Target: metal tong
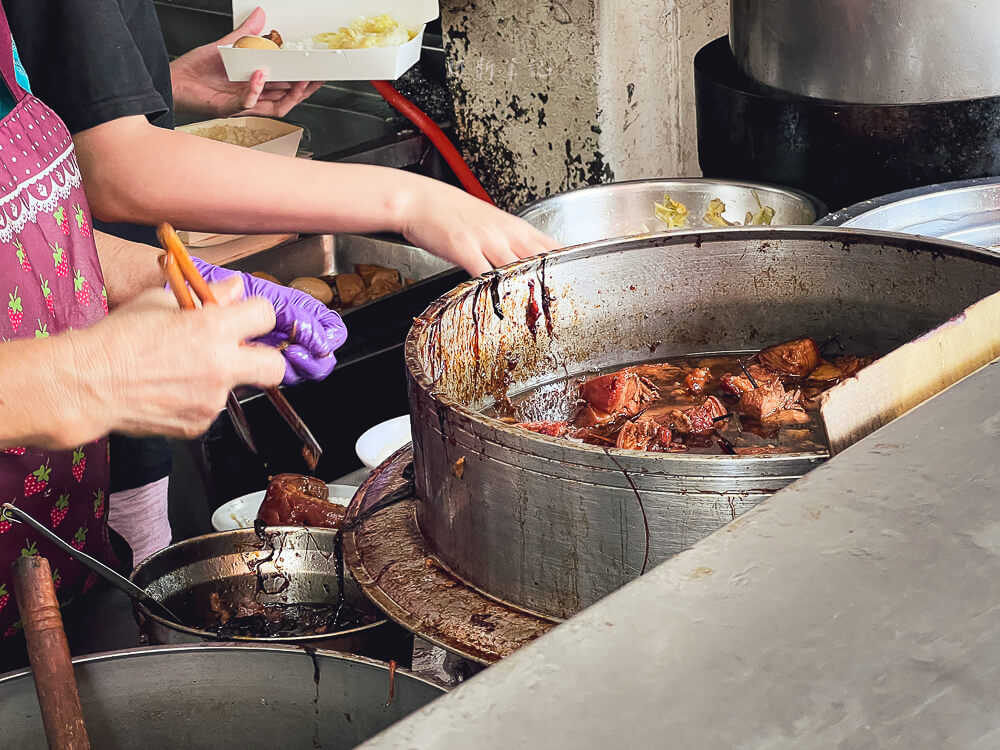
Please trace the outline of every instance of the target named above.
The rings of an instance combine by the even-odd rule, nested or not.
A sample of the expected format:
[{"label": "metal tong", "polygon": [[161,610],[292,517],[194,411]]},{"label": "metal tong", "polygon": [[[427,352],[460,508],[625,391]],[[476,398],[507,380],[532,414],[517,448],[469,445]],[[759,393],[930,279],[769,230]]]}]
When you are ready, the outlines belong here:
[{"label": "metal tong", "polygon": [[[203,305],[218,304],[207,283],[195,266],[188,252],[171,225],[164,223],[157,227],[158,238],[167,253],[159,260],[168,283],[182,309],[196,309],[191,293],[192,289]],[[310,470],[315,470],[323,450],[311,432],[279,389],[275,387],[265,389],[265,393],[278,412],[303,444],[302,455]],[[248,421],[235,394],[231,391],[227,398],[227,408],[237,433],[245,446],[254,454],[258,452],[251,435]]]}]

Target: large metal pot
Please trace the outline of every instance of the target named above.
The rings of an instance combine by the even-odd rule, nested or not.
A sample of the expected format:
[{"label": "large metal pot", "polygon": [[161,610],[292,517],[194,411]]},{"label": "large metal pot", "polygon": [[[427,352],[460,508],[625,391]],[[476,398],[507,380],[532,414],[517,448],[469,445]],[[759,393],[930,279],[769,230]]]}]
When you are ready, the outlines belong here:
[{"label": "large metal pot", "polygon": [[[395,674],[392,702],[388,702],[390,678],[387,666],[364,659],[291,647],[260,647],[231,644],[145,648],[74,659],[74,666],[88,735],[93,748],[177,748],[214,750],[268,747],[342,749],[353,748],[435,699],[444,690],[403,670]],[[0,677],[0,728],[3,747],[25,750],[43,750],[47,747],[31,671],[20,671]]]},{"label": "large metal pot", "polygon": [[694,56],[699,163],[706,178],[760,180],[804,190],[835,208],[887,193],[923,185],[997,174],[1000,148],[1000,96],[923,104],[850,104],[805,98],[761,87],[741,73],[725,36],[706,45]]},{"label": "large metal pot", "polygon": [[762,83],[797,95],[847,102],[886,104],[950,101],[1000,95],[1000,69],[995,64],[995,54],[1000,41],[1000,4],[990,0],[882,0],[876,4],[865,0],[732,0],[730,7],[730,39],[735,58],[745,74]]},{"label": "large metal pot", "polygon": [[861,202],[823,217],[817,224],[825,226],[840,226],[883,231],[892,231],[951,240],[993,249],[1000,249],[1000,177],[957,181],[898,192]]},{"label": "large metal pot", "polygon": [[775,211],[773,225],[809,225],[825,212],[825,207],[813,197],[794,190],[758,183],[689,178],[684,179],[639,180],[587,187],[555,195],[529,204],[518,215],[541,231],[552,237],[563,247],[599,241],[657,233],[667,230],[667,226],[655,217],[653,203],[663,201],[665,194],[684,204],[689,210],[687,226],[679,231],[712,227],[703,220],[710,201],[717,197],[726,204],[725,219],[742,223],[747,212],[755,213],[760,209],[754,196]]},{"label": "large metal pot", "polygon": [[[569,375],[684,353],[749,350],[806,334],[822,339],[836,332],[851,353],[872,354],[889,351],[1000,287],[1000,258],[964,245],[847,230],[804,228],[754,228],[667,235],[578,247],[509,266],[495,275],[463,284],[436,302],[416,321],[406,344],[419,527],[432,551],[458,576],[497,598],[549,616],[566,617],[613,591],[648,568],[693,544],[825,460],[816,454],[757,457],[648,454],[601,449],[523,432],[480,414],[505,389],[512,393]],[[548,294],[552,301],[534,336],[525,323],[529,300]],[[493,312],[493,300],[499,301],[503,320]]]},{"label": "large metal pot", "polygon": [[[227,607],[241,601],[289,604],[319,604],[336,602],[339,593],[336,563],[336,534],[335,530],[295,527],[267,528],[266,540],[260,539],[252,528],[210,534],[174,544],[145,559],[131,574],[131,580],[171,608],[185,622],[185,626],[170,622],[137,605],[141,632],[152,644],[177,644],[219,640],[219,636],[207,624],[213,621],[212,596],[216,594]],[[330,634],[259,638],[235,637],[231,640],[269,644],[294,644],[357,654],[409,664],[412,657],[412,635],[390,621],[363,595],[354,578],[345,570],[344,585],[345,605],[366,617],[370,622]]]}]

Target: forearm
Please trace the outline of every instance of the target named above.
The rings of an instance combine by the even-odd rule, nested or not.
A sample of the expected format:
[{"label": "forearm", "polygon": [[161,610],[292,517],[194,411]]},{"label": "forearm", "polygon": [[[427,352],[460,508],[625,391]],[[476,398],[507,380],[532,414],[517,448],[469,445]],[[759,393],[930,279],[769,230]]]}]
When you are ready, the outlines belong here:
[{"label": "forearm", "polygon": [[148,245],[129,241],[101,232],[95,232],[95,238],[103,273],[110,307],[115,307],[125,303],[147,289],[162,286],[164,280],[157,260],[163,251]]},{"label": "forearm", "polygon": [[96,439],[108,431],[113,420],[114,405],[107,388],[107,363],[99,351],[87,352],[84,342],[89,336],[87,332],[81,331],[43,339],[21,340],[0,344],[0,380],[4,385],[0,392],[0,447],[27,446],[50,449],[68,449]]},{"label": "forearm", "polygon": [[125,118],[78,134],[75,139],[93,214],[106,221],[151,224],[165,220],[185,229],[226,233],[268,233],[297,232],[312,233],[402,231],[408,204],[419,190],[426,189],[421,178],[399,170],[361,165],[333,164],[271,155],[149,125],[144,118]]}]

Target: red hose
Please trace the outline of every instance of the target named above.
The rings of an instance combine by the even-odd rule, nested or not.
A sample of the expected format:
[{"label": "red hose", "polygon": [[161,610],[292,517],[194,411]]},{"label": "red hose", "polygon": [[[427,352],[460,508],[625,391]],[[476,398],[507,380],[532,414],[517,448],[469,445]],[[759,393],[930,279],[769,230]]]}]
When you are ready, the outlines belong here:
[{"label": "red hose", "polygon": [[494,203],[462,157],[446,135],[427,115],[408,99],[397,91],[390,83],[383,81],[371,81],[372,85],[390,105],[406,117],[428,138],[441,154],[467,192],[491,204]]}]

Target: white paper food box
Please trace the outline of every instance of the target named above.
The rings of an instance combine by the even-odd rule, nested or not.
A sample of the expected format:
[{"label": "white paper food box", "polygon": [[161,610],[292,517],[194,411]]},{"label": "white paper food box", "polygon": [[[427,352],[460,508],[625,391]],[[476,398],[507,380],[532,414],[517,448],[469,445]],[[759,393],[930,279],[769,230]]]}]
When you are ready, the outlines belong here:
[{"label": "white paper food box", "polygon": [[[205,131],[218,126],[225,126],[237,128],[248,128],[268,133],[273,137],[265,142],[249,147],[254,150],[290,157],[296,156],[304,131],[299,127],[273,119],[248,116],[209,120],[176,127],[176,130],[195,135],[203,135]],[[238,238],[246,235],[219,235],[215,233],[191,232],[178,230],[178,235],[184,244],[194,247],[203,247]]]},{"label": "white paper food box", "polygon": [[247,128],[267,133],[271,135],[270,139],[249,148],[264,152],[295,157],[304,132],[302,128],[288,123],[268,118],[245,116],[238,117],[214,119],[176,127],[176,130],[195,135],[202,135],[206,131],[218,126],[238,128]]},{"label": "white paper food box", "polygon": [[335,32],[360,16],[390,15],[404,27],[417,34],[405,44],[392,47],[339,50],[269,50],[234,48],[230,45],[219,47],[229,81],[247,81],[256,70],[265,70],[270,81],[282,82],[290,81],[396,80],[419,60],[425,24],[439,16],[438,0],[270,0],[232,0],[235,29],[259,6],[265,11],[266,19],[262,35],[276,29],[286,43],[307,40],[318,34]]}]

